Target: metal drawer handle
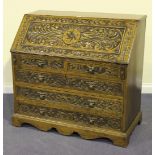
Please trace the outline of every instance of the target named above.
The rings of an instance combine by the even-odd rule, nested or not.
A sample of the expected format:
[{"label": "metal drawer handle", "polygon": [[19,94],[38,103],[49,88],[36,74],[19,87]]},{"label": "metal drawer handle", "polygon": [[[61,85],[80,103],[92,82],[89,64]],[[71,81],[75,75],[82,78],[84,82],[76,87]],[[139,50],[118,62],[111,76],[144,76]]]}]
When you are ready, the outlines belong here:
[{"label": "metal drawer handle", "polygon": [[89,107],[93,108],[95,105],[95,103],[94,102],[90,102],[89,105]]},{"label": "metal drawer handle", "polygon": [[39,97],[41,100],[45,100],[45,96],[46,98],[45,94],[40,94]]},{"label": "metal drawer handle", "polygon": [[95,72],[98,73],[103,73],[107,70],[105,68],[101,67],[97,66],[99,67],[96,66],[96,67],[91,66],[93,67],[89,66],[91,67],[88,67],[88,72],[92,74],[95,74]]},{"label": "metal drawer handle", "polygon": [[41,61],[37,63],[38,67],[43,67],[48,63]]},{"label": "metal drawer handle", "polygon": [[95,84],[92,80],[92,82],[90,81],[87,82],[89,88],[92,89],[94,88]]},{"label": "metal drawer handle", "polygon": [[39,92],[38,91],[39,97],[41,100],[45,100],[46,96],[46,94],[41,92]]},{"label": "metal drawer handle", "polygon": [[88,70],[90,74],[91,72],[93,75],[95,71],[95,67],[91,66],[88,66]]},{"label": "metal drawer handle", "polygon": [[45,80],[45,77],[42,75],[38,75],[38,79],[41,83],[42,82]]}]

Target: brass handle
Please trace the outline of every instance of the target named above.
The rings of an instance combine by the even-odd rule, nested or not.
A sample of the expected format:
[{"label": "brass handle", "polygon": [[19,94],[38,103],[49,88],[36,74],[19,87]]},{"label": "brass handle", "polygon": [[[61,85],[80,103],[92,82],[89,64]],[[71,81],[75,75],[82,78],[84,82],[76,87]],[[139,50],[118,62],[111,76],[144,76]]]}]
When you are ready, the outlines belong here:
[{"label": "brass handle", "polygon": [[89,105],[90,108],[92,108],[96,105],[95,104],[94,102],[90,102]]},{"label": "brass handle", "polygon": [[37,92],[39,97],[39,99],[44,100],[46,98],[46,94],[41,92]]},{"label": "brass handle", "polygon": [[94,89],[95,85],[94,81],[87,81],[89,82],[85,82],[87,83],[89,88],[92,90]]},{"label": "brass handle", "polygon": [[45,77],[42,75],[38,75],[38,79],[41,83],[42,82],[45,80]]},{"label": "brass handle", "polygon": [[96,73],[95,72],[95,67],[91,66],[88,66],[88,72],[92,74]]},{"label": "brass handle", "polygon": [[45,94],[40,94],[39,97],[41,100],[45,100],[45,96],[46,98]]},{"label": "brass handle", "polygon": [[43,67],[48,63],[41,61],[37,63],[38,67]]},{"label": "brass handle", "polygon": [[95,74],[95,71],[98,75],[99,74],[106,72],[106,69],[102,67],[96,66],[95,67],[91,66],[92,67],[88,67],[88,72],[92,74]]}]

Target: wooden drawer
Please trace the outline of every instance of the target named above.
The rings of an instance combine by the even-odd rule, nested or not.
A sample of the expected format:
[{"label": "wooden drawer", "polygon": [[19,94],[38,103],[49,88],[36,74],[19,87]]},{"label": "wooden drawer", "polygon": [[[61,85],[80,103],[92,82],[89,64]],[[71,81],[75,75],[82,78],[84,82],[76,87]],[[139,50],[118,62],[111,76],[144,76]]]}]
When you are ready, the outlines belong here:
[{"label": "wooden drawer", "polygon": [[51,72],[53,71],[57,72],[61,71],[65,74],[69,74],[92,77],[102,78],[107,79],[111,79],[124,80],[125,78],[126,71],[124,67],[120,66],[121,65],[107,63],[90,61],[83,60],[67,59],[55,57],[51,57],[45,56],[44,57],[37,55],[33,55],[17,54],[13,54],[13,60],[14,64],[17,69],[36,69],[45,70],[45,68],[47,72]]},{"label": "wooden drawer", "polygon": [[119,82],[115,82],[98,80],[86,78],[82,78],[75,76],[66,76],[62,74],[58,74],[44,73],[28,71],[21,71],[17,70],[16,73],[16,80],[19,81],[29,83],[31,83],[43,85],[48,85],[53,87],[57,87],[65,89],[69,89],[83,91],[100,93],[110,95],[115,95],[122,96],[123,94],[123,83]]},{"label": "wooden drawer", "polygon": [[77,112],[73,112],[66,110],[58,109],[54,108],[50,108],[42,106],[37,106],[37,102],[35,105],[22,103],[23,102],[17,102],[16,105],[16,113],[22,114],[23,115],[34,116],[34,117],[50,119],[58,121],[62,121],[62,120],[67,123],[72,122],[70,123],[81,125],[97,127],[104,128],[109,128],[119,130],[121,129],[121,118],[115,118],[100,116],[96,116],[94,115],[81,113]]},{"label": "wooden drawer", "polygon": [[51,69],[56,70],[64,70],[64,59],[62,58],[53,57],[51,58],[47,56],[42,57],[42,56],[37,55],[33,55],[17,54],[13,54],[13,62],[16,68],[19,69],[23,68],[30,69],[34,68],[47,69],[48,72],[49,68],[51,71]]},{"label": "wooden drawer", "polygon": [[[54,91],[56,90],[48,91],[42,90],[34,88],[29,88],[19,87],[20,86],[16,87],[16,92],[17,96],[21,97],[21,98],[37,100],[38,101],[46,101],[52,105],[54,105],[53,104],[59,108],[60,107],[68,107],[68,109],[72,109],[71,107],[72,105],[75,109],[85,109],[86,112],[99,112],[102,114],[106,113],[109,114],[113,114],[116,116],[122,115],[123,107],[123,100],[121,99],[113,99],[102,97],[103,98],[89,96],[77,94],[72,93],[72,94],[66,92]],[[89,110],[92,109],[94,110]]]},{"label": "wooden drawer", "polygon": [[72,72],[77,75],[82,74],[88,76],[95,76],[101,78],[119,79],[124,80],[125,78],[125,68],[120,66],[121,65],[106,63],[101,62],[87,61],[81,61],[83,60],[79,61],[74,61],[70,60],[68,63],[68,67],[67,70],[68,72]]}]

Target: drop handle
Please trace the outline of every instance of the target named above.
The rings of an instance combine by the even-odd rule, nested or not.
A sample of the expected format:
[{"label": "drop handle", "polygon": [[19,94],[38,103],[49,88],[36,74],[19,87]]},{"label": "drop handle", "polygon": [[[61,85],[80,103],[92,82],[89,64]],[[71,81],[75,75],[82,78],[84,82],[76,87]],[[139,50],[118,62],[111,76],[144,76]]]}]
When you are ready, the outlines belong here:
[{"label": "drop handle", "polygon": [[41,100],[45,100],[46,96],[45,94],[41,93],[39,93],[39,97]]},{"label": "drop handle", "polygon": [[88,86],[91,90],[95,88],[95,83],[93,82],[88,82],[88,84],[87,82]]},{"label": "drop handle", "polygon": [[46,78],[42,75],[38,75],[38,78],[39,82],[43,82],[45,79]]},{"label": "drop handle", "polygon": [[91,66],[88,67],[88,72],[92,74],[96,73],[95,72],[95,67]]},{"label": "drop handle", "polygon": [[95,104],[94,102],[90,102],[89,105],[90,108],[93,108]]},{"label": "drop handle", "polygon": [[37,63],[38,67],[45,67],[43,66],[47,65],[47,63],[42,61],[41,61]]}]

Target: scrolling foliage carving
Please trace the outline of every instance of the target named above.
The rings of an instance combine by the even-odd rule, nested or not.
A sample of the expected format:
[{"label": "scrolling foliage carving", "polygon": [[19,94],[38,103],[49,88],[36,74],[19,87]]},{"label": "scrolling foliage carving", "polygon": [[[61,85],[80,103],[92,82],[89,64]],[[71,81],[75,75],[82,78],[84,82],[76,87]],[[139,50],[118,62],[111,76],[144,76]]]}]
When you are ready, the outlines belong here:
[{"label": "scrolling foliage carving", "polygon": [[37,83],[49,85],[55,87],[73,88],[79,90],[90,91],[94,92],[94,91],[102,93],[103,92],[109,94],[119,95],[121,96],[123,91],[122,89],[122,85],[121,83],[103,82],[105,81],[83,79],[76,77],[67,77],[63,75],[59,74],[48,74],[44,73],[26,72],[18,71],[17,70],[16,75],[17,80],[30,83]]},{"label": "scrolling foliage carving", "polygon": [[49,92],[40,90],[36,90],[28,88],[23,88],[17,87],[17,95],[22,96],[33,99],[38,100],[46,100],[54,104],[54,102],[56,102],[60,104],[63,103],[68,104],[79,105],[82,107],[90,108],[101,109],[110,111],[118,113],[121,113],[122,111],[122,101],[118,99],[113,100],[107,99],[99,99],[91,97],[86,97],[76,95],[66,94],[67,93]]},{"label": "scrolling foliage carving", "polygon": [[33,45],[51,46],[59,48],[67,48],[75,50],[79,49],[80,50],[86,50],[100,52],[112,52],[119,51],[122,39],[125,29],[125,27],[119,27],[121,28],[113,27],[97,27],[85,25],[75,25],[69,24],[49,23],[42,23],[34,22],[30,24],[27,34],[24,41],[24,44],[28,45],[35,44]]},{"label": "scrolling foliage carving", "polygon": [[136,32],[137,24],[136,20],[126,20],[110,19],[98,18],[76,17],[47,16],[31,15],[25,15],[11,50],[12,52],[16,51],[26,53],[31,53],[35,54],[66,57],[73,58],[81,58],[89,60],[105,61],[110,62],[128,62],[129,57],[133,44]]},{"label": "scrolling foliage carving", "polygon": [[45,107],[37,106],[26,104],[21,103],[23,104],[18,103],[18,105],[17,112],[22,114],[31,115],[29,116],[44,118],[49,119],[53,119],[69,121],[78,123],[79,124],[83,124],[83,123],[88,126],[102,127],[106,127],[116,129],[120,129],[121,124],[121,120],[120,118],[116,118],[100,117],[92,115],[84,114],[76,112],[65,111],[63,110],[53,109]]}]

